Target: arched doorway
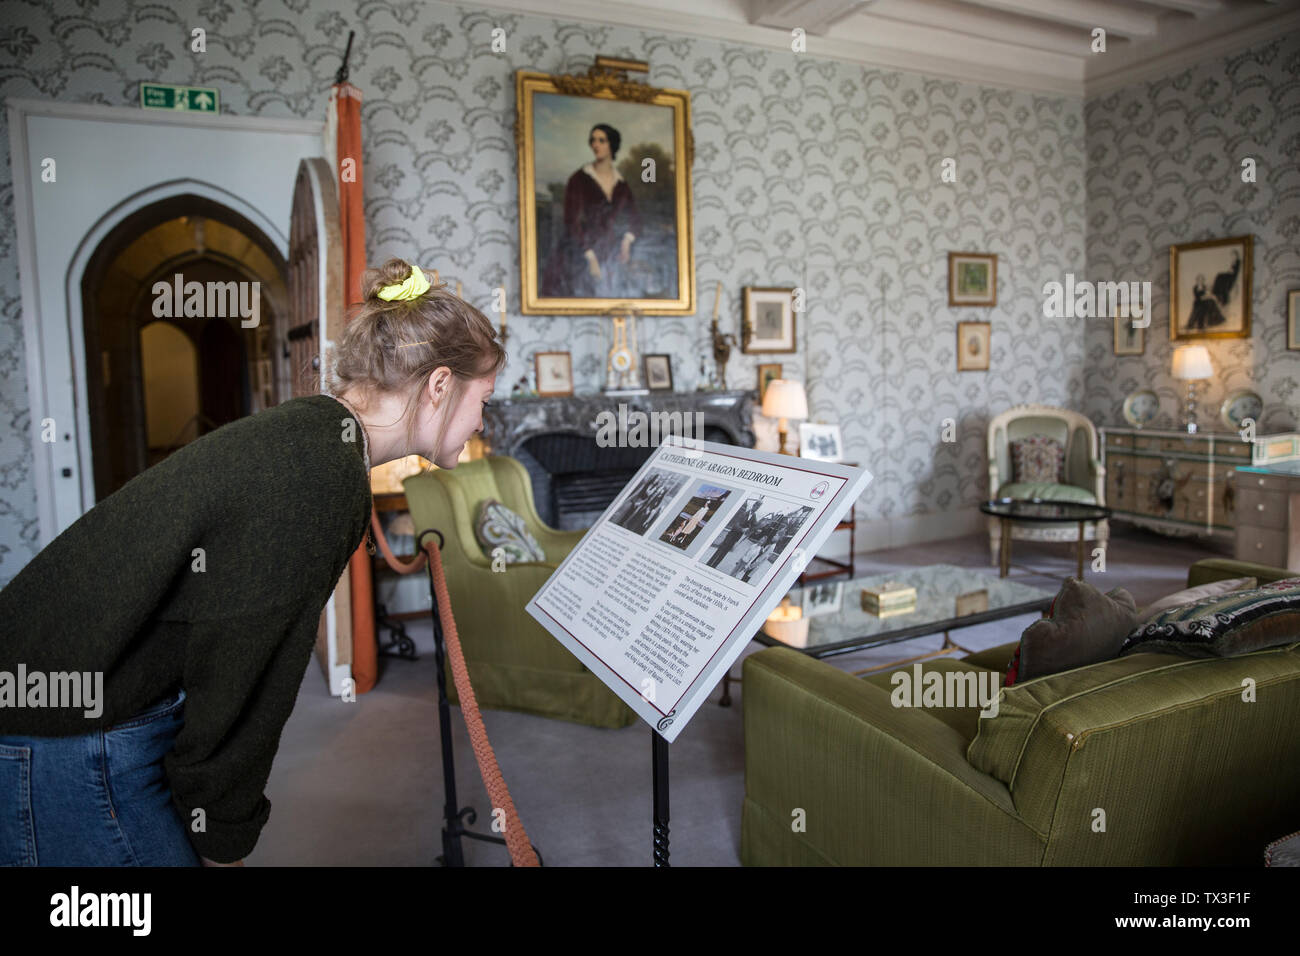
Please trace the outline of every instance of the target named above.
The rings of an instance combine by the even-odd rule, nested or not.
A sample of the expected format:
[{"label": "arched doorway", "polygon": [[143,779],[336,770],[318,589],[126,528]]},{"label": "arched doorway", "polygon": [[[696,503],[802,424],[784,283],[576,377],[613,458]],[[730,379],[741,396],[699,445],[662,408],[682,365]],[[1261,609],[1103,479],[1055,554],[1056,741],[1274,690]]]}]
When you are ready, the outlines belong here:
[{"label": "arched doorway", "polygon": [[[286,263],[271,240],[242,215],[206,197],[179,194],[136,211],[109,233],[91,255],[81,286],[87,396],[96,501],[103,498],[181,446],[222,425],[288,398]],[[196,402],[181,421],[154,392],[181,394],[179,382],[187,377]],[[185,352],[176,336],[188,341],[194,361],[186,368]],[[157,363],[170,361],[182,366],[168,370]]]}]

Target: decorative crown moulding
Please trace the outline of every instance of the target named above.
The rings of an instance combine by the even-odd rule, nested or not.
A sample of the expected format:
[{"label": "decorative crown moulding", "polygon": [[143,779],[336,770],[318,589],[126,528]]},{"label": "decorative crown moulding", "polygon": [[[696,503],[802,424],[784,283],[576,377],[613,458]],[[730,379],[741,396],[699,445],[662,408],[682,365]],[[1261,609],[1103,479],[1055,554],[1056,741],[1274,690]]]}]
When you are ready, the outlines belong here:
[{"label": "decorative crown moulding", "polygon": [[[1167,36],[1164,22],[1158,35],[1130,45],[1117,37],[1115,49],[1106,54],[1072,56],[1017,42],[1010,33],[1004,42],[954,31],[936,44],[932,27],[878,19],[894,42],[881,43],[850,36],[835,36],[837,26],[829,27],[830,37],[808,30],[810,56],[1000,88],[1090,98],[1127,85],[1170,74],[1217,57],[1226,56],[1300,28],[1300,10],[1291,4],[1267,4],[1245,8],[1227,8],[1234,19],[1228,23],[1221,14],[1174,25]],[[582,21],[664,32],[790,52],[790,30],[732,19],[743,6],[732,3],[692,0],[691,9],[671,9],[623,0],[480,0],[480,6],[560,20]],[[871,4],[866,5],[863,16],[839,21],[839,32],[871,36]],[[1080,31],[1081,49],[1087,50],[1088,32]],[[912,29],[914,43],[903,44]]]}]

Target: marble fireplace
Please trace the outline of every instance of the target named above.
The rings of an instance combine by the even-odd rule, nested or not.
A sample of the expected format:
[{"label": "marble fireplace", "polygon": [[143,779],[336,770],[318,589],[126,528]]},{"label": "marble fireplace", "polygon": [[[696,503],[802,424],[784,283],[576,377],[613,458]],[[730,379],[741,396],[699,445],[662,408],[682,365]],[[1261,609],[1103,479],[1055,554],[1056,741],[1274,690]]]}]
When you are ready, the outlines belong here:
[{"label": "marble fireplace", "polygon": [[584,529],[594,522],[653,451],[653,447],[603,447],[597,440],[602,418],[662,413],[657,420],[684,423],[686,430],[702,421],[704,440],[753,447],[755,439],[752,422],[756,404],[756,391],[662,392],[620,396],[600,393],[561,397],[495,399],[484,412],[483,438],[492,454],[510,455],[522,463],[531,476],[537,512],[545,523],[563,530]]}]

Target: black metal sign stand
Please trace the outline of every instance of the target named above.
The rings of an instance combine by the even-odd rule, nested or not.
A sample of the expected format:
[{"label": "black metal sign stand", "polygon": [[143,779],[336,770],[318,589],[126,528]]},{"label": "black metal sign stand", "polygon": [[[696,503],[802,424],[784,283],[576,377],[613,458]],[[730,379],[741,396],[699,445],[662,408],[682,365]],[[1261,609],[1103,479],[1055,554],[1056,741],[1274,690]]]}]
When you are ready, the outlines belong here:
[{"label": "black metal sign stand", "polygon": [[[427,566],[431,596],[437,678],[440,743],[445,793],[441,839],[443,852],[436,861],[443,866],[464,867],[464,859],[461,838],[465,837],[504,846],[506,842],[504,838],[467,830],[463,822],[473,824],[478,816],[472,806],[459,807],[456,792],[453,742],[450,719],[450,705],[446,690],[446,667],[442,626],[434,583],[432,561]],[[437,529],[427,529],[417,538],[417,547],[423,549],[426,535],[437,535],[440,551],[446,540]],[[542,861],[541,853],[533,846],[540,865]]]},{"label": "black metal sign stand", "polygon": [[670,867],[669,858],[669,743],[652,726],[653,828],[653,858],[655,867]]}]

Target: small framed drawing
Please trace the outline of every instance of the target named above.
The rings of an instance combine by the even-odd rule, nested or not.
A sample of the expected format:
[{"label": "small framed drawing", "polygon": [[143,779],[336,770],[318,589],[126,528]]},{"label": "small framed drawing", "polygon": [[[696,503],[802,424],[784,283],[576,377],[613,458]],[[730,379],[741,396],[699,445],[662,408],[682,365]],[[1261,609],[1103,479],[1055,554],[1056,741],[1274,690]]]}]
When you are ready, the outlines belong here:
[{"label": "small framed drawing", "polygon": [[839,425],[802,422],[799,427],[800,457],[818,461],[833,462],[842,462],[842,439]]},{"label": "small framed drawing", "polygon": [[758,383],[759,403],[762,403],[768,385],[771,381],[782,377],[782,363],[765,363],[758,366]]},{"label": "small framed drawing", "polygon": [[1252,282],[1252,235],[1170,246],[1170,339],[1246,338],[1250,336]]},{"label": "small framed drawing", "polygon": [[990,370],[991,323],[987,322],[970,321],[957,323],[957,371],[978,370]]},{"label": "small framed drawing", "polygon": [[673,391],[673,384],[671,364],[671,356],[667,354],[646,354],[644,358],[645,379],[647,388],[653,391]]},{"label": "small framed drawing", "polygon": [[794,300],[794,289],[773,287],[747,287],[743,289],[742,351],[747,354],[766,352],[791,353],[796,352]]},{"label": "small framed drawing", "polygon": [[539,397],[570,396],[574,394],[571,355],[569,351],[556,351],[535,353],[535,368],[537,392]]},{"label": "small framed drawing", "polygon": [[1117,312],[1113,318],[1114,326],[1114,343],[1113,350],[1115,356],[1136,355],[1142,355],[1145,351],[1145,338],[1146,326],[1134,326],[1135,318],[1131,316],[1126,318],[1122,316]]},{"label": "small framed drawing", "polygon": [[948,257],[948,286],[950,306],[995,306],[997,295],[996,285],[997,255],[971,252],[949,252]]},{"label": "small framed drawing", "polygon": [[1287,291],[1287,350],[1300,350],[1300,328],[1297,328],[1297,324],[1300,319],[1300,288]]}]

